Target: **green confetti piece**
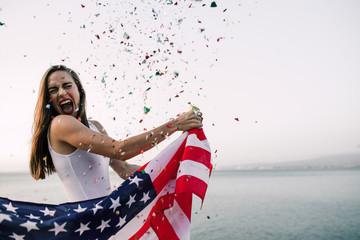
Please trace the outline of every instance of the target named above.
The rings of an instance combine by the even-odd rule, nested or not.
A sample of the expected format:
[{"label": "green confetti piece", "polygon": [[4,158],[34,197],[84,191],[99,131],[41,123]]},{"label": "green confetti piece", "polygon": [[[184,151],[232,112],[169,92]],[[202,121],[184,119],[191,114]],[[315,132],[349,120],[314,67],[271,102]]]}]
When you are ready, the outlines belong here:
[{"label": "green confetti piece", "polygon": [[145,105],[144,108],[144,113],[147,114],[150,110],[150,108],[147,108]]},{"label": "green confetti piece", "polygon": [[[152,88],[150,87],[145,90],[146,91],[148,91]],[[151,75],[151,77],[152,77],[152,76]]]},{"label": "green confetti piece", "polygon": [[141,170],[141,171],[144,175],[146,173],[145,170]]},{"label": "green confetti piece", "polygon": [[217,7],[217,5],[215,1],[212,2],[210,7],[215,8],[213,7]]},{"label": "green confetti piece", "polygon": [[6,23],[1,22],[0,21],[0,26],[6,25],[4,24]]}]

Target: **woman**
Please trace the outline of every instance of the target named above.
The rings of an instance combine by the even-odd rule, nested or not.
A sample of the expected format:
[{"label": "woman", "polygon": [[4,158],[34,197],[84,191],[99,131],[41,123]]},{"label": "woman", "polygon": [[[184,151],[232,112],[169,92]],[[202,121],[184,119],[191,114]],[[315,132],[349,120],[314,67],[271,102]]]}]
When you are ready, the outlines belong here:
[{"label": "woman", "polygon": [[109,178],[108,165],[120,176],[125,179],[136,170],[138,166],[125,163],[124,161],[150,149],[156,144],[161,142],[168,136],[177,131],[185,131],[195,128],[202,127],[201,116],[191,111],[182,114],[177,118],[166,123],[150,131],[134,136],[122,141],[117,141],[108,136],[101,124],[96,121],[91,121],[87,119],[85,107],[85,92],[78,76],[73,70],[62,65],[50,67],[45,73],[41,81],[39,92],[39,96],[35,110],[30,164],[31,174],[36,180],[45,178],[46,174],[58,173],[69,201],[79,201],[106,196],[111,192]]}]

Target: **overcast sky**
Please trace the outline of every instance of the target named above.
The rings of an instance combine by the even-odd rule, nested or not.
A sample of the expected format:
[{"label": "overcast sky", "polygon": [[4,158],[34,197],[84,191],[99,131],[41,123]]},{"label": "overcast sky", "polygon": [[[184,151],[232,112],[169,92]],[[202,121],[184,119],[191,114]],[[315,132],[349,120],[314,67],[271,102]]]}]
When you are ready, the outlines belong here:
[{"label": "overcast sky", "polygon": [[[342,153],[360,152],[360,27],[360,2],[347,0],[289,1],[272,0],[264,1],[246,1],[234,0],[216,1],[217,7],[211,7],[211,1],[128,1],[53,1],[49,0],[33,1],[0,0],[0,80],[1,88],[0,101],[2,134],[0,140],[0,171],[27,170],[28,166],[32,119],[41,77],[48,67],[55,64],[65,64],[79,73],[88,97],[88,116],[101,122],[111,137],[122,139],[154,127],[187,110],[189,101],[200,107],[204,115],[204,129],[212,147],[213,163],[217,166],[224,166],[262,162],[291,161]],[[160,147],[132,161],[144,164]],[[143,113],[144,106],[151,109],[149,113]]]}]

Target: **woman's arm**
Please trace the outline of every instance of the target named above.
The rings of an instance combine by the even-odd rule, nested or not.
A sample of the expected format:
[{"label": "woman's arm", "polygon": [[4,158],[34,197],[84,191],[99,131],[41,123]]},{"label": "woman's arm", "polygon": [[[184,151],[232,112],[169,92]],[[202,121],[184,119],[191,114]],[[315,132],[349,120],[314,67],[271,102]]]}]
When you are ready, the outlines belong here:
[{"label": "woman's arm", "polygon": [[129,138],[121,141],[117,141],[102,133],[99,133],[86,127],[74,117],[66,115],[59,115],[52,120],[50,131],[51,139],[69,144],[75,147],[111,158],[111,159],[126,160],[148,150],[165,139],[165,136],[169,136],[178,130],[185,131],[195,128],[202,127],[201,117],[197,115],[192,110],[182,114],[177,118],[166,123],[152,130]]},{"label": "woman's arm", "polygon": [[[111,159],[110,160],[110,165],[113,170],[118,174],[118,176],[125,180],[131,175],[138,169],[141,167],[139,166],[134,164],[130,164],[124,161],[119,161]],[[97,128],[100,132],[101,133],[107,136],[108,136],[107,132],[106,131],[102,125],[97,121],[93,120],[90,120]]]}]

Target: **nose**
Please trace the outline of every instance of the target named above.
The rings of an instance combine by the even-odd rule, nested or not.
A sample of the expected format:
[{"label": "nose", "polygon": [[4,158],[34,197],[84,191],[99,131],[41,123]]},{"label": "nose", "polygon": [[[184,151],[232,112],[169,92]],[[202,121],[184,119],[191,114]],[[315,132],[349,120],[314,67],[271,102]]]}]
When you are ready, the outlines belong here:
[{"label": "nose", "polygon": [[61,96],[66,96],[67,94],[67,92],[62,88],[60,88],[58,93],[60,97]]}]

